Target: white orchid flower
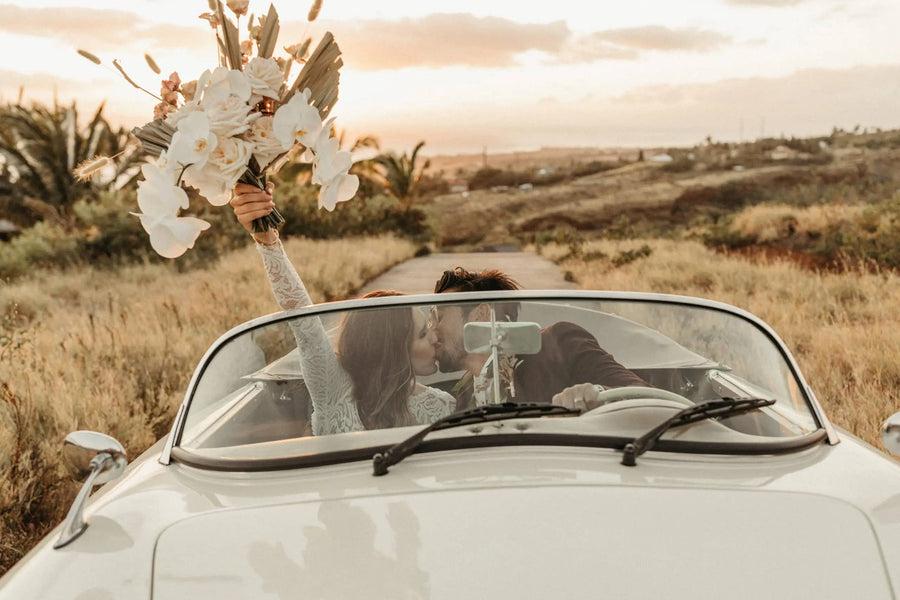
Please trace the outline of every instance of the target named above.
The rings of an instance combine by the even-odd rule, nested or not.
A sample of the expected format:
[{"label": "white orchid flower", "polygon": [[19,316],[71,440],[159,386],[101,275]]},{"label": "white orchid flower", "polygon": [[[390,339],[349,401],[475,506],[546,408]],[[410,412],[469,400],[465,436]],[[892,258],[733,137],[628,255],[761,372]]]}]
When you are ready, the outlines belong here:
[{"label": "white orchid flower", "polygon": [[198,168],[202,168],[212,151],[216,148],[218,141],[216,135],[210,131],[209,119],[203,111],[195,111],[180,120],[176,131],[173,135],[167,153],[168,159],[183,166],[192,165]]},{"label": "white orchid flower", "polygon": [[352,165],[352,154],[348,151],[339,150],[339,142],[336,138],[330,137],[323,140],[321,136],[314,154],[312,180],[316,184],[327,185],[340,175],[347,173]]},{"label": "white orchid flower", "polygon": [[151,163],[142,166],[141,171],[144,177],[143,181],[138,182],[137,198],[139,207],[143,213],[157,215],[177,214],[179,209],[187,209],[189,205],[189,200],[184,189],[174,183],[177,177],[171,170]]},{"label": "white orchid flower", "polygon": [[173,174],[167,169],[151,163],[141,167],[146,180],[139,182],[137,196],[141,213],[131,213],[140,218],[142,227],[149,234],[151,245],[158,254],[167,258],[176,258],[192,247],[200,232],[210,227],[208,222],[192,217],[177,217],[179,210],[188,208],[189,200],[184,189],[173,183]]},{"label": "white orchid flower", "polygon": [[325,134],[330,128],[324,129],[317,142],[312,175],[313,182],[321,185],[318,200],[319,207],[330,211],[334,210],[337,203],[352,199],[359,187],[359,180],[357,175],[349,175],[348,171],[352,165],[352,153],[340,150],[338,140]]},{"label": "white orchid flower", "polygon": [[307,88],[303,93],[293,95],[289,102],[276,109],[272,125],[276,138],[281,142],[283,150],[289,150],[298,142],[309,148],[314,146],[323,126],[322,121],[317,108],[309,104],[310,92]]},{"label": "white orchid flower", "polygon": [[148,214],[134,214],[140,218],[141,224],[145,231],[149,234],[151,246],[158,254],[166,258],[177,258],[193,247],[194,243],[201,232],[209,228],[210,224],[204,220],[192,217],[178,217],[174,215],[162,215],[156,216]]},{"label": "white orchid flower", "polygon": [[350,175],[343,173],[336,178],[329,184],[325,184],[321,186],[318,196],[318,206],[329,211],[333,211],[337,203],[347,201],[353,198],[358,190],[359,186],[359,179],[357,175]]}]

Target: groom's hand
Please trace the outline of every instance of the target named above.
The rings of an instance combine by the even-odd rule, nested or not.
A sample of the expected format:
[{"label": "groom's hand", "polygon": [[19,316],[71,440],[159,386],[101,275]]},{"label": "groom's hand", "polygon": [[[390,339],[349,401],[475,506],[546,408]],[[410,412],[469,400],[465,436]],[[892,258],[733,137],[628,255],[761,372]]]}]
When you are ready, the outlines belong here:
[{"label": "groom's hand", "polygon": [[241,183],[237,183],[233,189],[233,196],[230,202],[238,221],[251,233],[254,240],[263,245],[272,245],[278,240],[277,230],[271,229],[264,232],[252,233],[252,221],[270,214],[274,208],[273,198],[274,184],[268,183],[266,190],[262,190],[252,185]]},{"label": "groom's hand", "polygon": [[583,383],[568,387],[552,397],[552,404],[563,406],[567,408],[580,410],[585,412],[594,408],[600,405],[599,398],[599,393],[600,389],[595,384],[589,383]]}]

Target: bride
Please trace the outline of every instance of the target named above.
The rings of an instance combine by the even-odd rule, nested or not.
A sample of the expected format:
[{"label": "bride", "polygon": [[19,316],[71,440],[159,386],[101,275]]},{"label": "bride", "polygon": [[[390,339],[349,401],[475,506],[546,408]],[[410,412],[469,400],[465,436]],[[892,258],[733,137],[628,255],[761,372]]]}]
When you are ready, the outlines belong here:
[{"label": "bride", "polygon": [[[312,432],[316,435],[430,423],[453,412],[456,406],[456,399],[446,392],[417,383],[416,377],[435,373],[437,369],[435,350],[436,337],[423,310],[418,307],[348,313],[343,322],[336,356],[320,319],[298,319],[292,323],[300,351],[304,378],[313,403]],[[304,285],[285,253],[276,229],[252,234],[252,222],[274,210],[271,182],[265,191],[248,184],[236,184],[231,204],[238,220],[251,234],[261,255],[276,300],[283,311],[312,304]],[[363,297],[400,295],[396,292],[377,291]]]}]

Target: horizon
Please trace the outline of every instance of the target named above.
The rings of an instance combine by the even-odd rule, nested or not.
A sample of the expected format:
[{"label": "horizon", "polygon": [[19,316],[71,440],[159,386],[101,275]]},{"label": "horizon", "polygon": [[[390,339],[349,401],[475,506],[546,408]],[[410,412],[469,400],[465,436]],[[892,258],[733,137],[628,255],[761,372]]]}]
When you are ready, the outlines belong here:
[{"label": "horizon", "polygon": [[[323,31],[333,31],[343,53],[340,97],[333,114],[351,137],[372,134],[387,148],[405,151],[424,139],[423,156],[521,152],[542,148],[650,148],[694,146],[709,136],[718,141],[740,142],[766,137],[809,137],[826,135],[835,127],[897,129],[900,117],[900,52],[891,23],[900,22],[900,6],[887,0],[699,0],[687,8],[656,0],[640,0],[610,12],[572,0],[557,0],[552,14],[524,14],[497,0],[458,0],[452,13],[441,12],[442,4],[404,0],[375,6],[358,0],[325,3],[318,21],[305,23],[309,3],[278,5],[282,25],[278,48],[312,35],[314,45]],[[215,43],[209,27],[196,16],[207,9],[206,2],[134,0],[125,10],[111,0],[15,0],[0,4],[0,41],[17,53],[0,72],[0,101],[13,102],[24,87],[23,102],[74,101],[92,111],[105,99],[107,120],[129,128],[150,121],[154,100],[133,88],[110,67],[98,67],[75,53],[80,48],[101,56],[106,66],[117,57],[135,80],[155,94],[161,80],[144,65],[143,52],[151,54],[166,74],[175,69],[186,82],[214,64]],[[265,4],[251,1],[250,11],[259,11]],[[239,23],[245,38],[246,17]]]}]

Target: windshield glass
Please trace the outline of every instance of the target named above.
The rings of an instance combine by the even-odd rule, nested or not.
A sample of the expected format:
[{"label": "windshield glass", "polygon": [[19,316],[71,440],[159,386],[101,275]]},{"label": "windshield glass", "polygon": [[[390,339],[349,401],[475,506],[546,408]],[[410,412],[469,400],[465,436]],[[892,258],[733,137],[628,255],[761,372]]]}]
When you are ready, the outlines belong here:
[{"label": "windshield glass", "polygon": [[[481,405],[505,401],[547,403],[570,385],[589,384],[617,407],[630,406],[644,398],[681,407],[721,398],[765,398],[776,402],[755,413],[720,421],[740,434],[741,442],[800,436],[818,428],[799,383],[776,343],[752,321],[716,308],[646,300],[530,300],[392,305],[282,318],[239,333],[221,345],[208,359],[192,391],[178,446],[224,458],[240,447],[242,456],[273,457],[338,450],[343,442],[354,448],[385,442],[385,438],[347,433],[427,425],[450,414]],[[610,419],[603,429],[596,414],[576,418],[586,434],[638,436],[646,429],[646,419],[630,427],[628,419]],[[621,388],[651,388],[649,392],[621,395]]]}]

